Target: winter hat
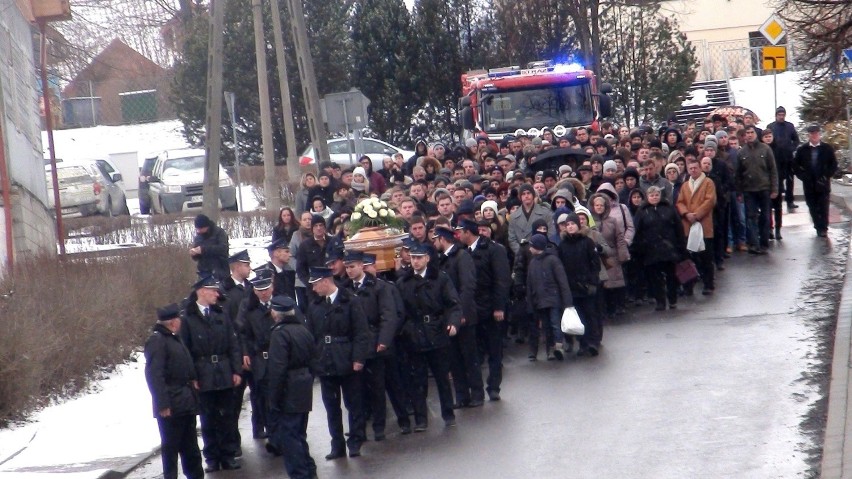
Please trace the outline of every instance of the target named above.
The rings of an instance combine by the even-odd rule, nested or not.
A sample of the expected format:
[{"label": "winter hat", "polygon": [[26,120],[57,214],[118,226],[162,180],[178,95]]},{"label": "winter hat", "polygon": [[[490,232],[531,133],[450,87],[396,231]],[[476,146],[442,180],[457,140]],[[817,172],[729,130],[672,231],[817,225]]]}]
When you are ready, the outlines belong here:
[{"label": "winter hat", "polygon": [[567,213],[569,214],[564,214],[560,215],[558,222],[558,224],[562,224],[568,222],[572,222],[578,225],[579,227],[579,218],[577,214],[575,213]]},{"label": "winter hat", "polygon": [[360,166],[353,168],[353,176],[356,175],[360,175],[364,177],[365,178],[367,177],[366,172],[364,168]]},{"label": "winter hat", "polygon": [[708,140],[712,137],[708,137],[705,141],[704,146],[705,149],[710,148],[714,150],[718,150],[718,144],[714,141],[710,141]]},{"label": "winter hat", "polygon": [[608,160],[604,162],[603,167],[603,171],[612,170],[617,170],[617,165],[615,161],[611,160]]},{"label": "winter hat", "polygon": [[587,223],[590,228],[596,226],[591,212],[585,207],[581,205],[575,208],[575,212],[578,217],[581,213],[586,217]]},{"label": "winter hat", "polygon": [[538,136],[535,136],[531,141],[532,145],[538,147],[542,146],[542,138]]},{"label": "winter hat", "polygon": [[532,186],[526,183],[523,184],[518,187],[518,196],[520,197],[524,192],[528,192],[534,195],[535,197],[535,191]]},{"label": "winter hat", "polygon": [[530,246],[535,249],[541,251],[545,250],[548,242],[547,238],[542,234],[538,233],[531,236],[530,242]]},{"label": "winter hat", "polygon": [[664,173],[667,174],[669,170],[673,169],[674,170],[679,173],[680,172],[678,167],[677,165],[673,163],[670,163],[666,165],[664,169]]},{"label": "winter hat", "polygon": [[195,228],[199,229],[201,228],[213,226],[212,220],[207,216],[203,214],[200,214],[195,217],[194,224]]},{"label": "winter hat", "polygon": [[633,167],[629,167],[624,170],[623,177],[625,178],[629,177],[633,177],[637,182],[639,181],[640,177],[639,173],[637,169]]},{"label": "winter hat", "polygon": [[722,130],[718,130],[720,131],[715,132],[715,138],[718,140],[722,138],[727,138],[728,135],[726,131]]},{"label": "winter hat", "polygon": [[598,193],[602,193],[606,196],[612,200],[618,200],[618,195],[615,190],[613,185],[608,182],[605,182],[600,185],[596,191]]},{"label": "winter hat", "polygon": [[565,164],[567,165],[561,165],[558,170],[560,176],[565,173],[567,172],[570,173],[573,171],[571,167],[572,166]]},{"label": "winter hat", "polygon": [[488,208],[492,209],[495,213],[499,211],[498,205],[495,201],[491,200],[487,200],[482,203],[480,209],[481,213],[484,214],[484,209]]},{"label": "winter hat", "polygon": [[469,138],[465,140],[465,145],[466,147],[471,149],[476,147],[477,145],[477,140],[473,138]]},{"label": "winter hat", "polygon": [[533,221],[531,228],[531,234],[533,235],[537,234],[538,230],[541,228],[547,228],[547,224],[546,220],[542,219],[537,219]]}]

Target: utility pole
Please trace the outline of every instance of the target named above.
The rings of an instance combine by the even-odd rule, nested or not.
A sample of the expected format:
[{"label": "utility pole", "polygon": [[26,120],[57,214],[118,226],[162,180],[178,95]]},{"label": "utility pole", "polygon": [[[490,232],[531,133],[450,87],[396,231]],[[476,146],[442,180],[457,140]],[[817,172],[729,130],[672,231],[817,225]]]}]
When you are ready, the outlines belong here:
[{"label": "utility pole", "polygon": [[295,128],[292,111],[292,107],[289,84],[289,77],[286,66],[286,58],[283,40],[283,31],[278,0],[270,0],[273,29],[274,44],[276,55],[280,89],[282,116],[287,153],[286,158],[288,177],[291,183],[298,181],[300,170],[296,151]]},{"label": "utility pole", "polygon": [[[266,43],[264,34],[262,5],[261,0],[252,0],[252,11],[253,17],[258,86],[264,169],[264,188],[265,204],[267,211],[278,212],[281,203],[278,183],[275,170],[273,137],[271,121],[271,112],[266,57]],[[271,0],[273,3],[278,0]]]},{"label": "utility pole", "polygon": [[314,148],[317,165],[321,162],[329,159],[327,139],[320,109],[320,102],[307,32],[302,0],[287,0],[288,7],[290,14],[290,21],[298,67],[303,90],[311,140]]},{"label": "utility pole", "polygon": [[219,169],[221,153],[221,139],[223,91],[223,81],[224,19],[226,4],[226,0],[211,0],[210,5],[212,20],[210,24],[208,43],[208,62],[206,112],[206,163],[203,193],[203,212],[214,221],[218,221],[219,213]]}]

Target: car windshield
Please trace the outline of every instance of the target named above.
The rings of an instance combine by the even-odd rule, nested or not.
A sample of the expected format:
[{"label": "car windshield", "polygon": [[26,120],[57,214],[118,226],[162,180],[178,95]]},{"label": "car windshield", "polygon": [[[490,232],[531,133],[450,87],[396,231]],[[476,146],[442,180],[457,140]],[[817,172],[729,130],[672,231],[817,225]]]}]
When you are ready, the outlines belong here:
[{"label": "car windshield", "polygon": [[576,85],[569,85],[532,89],[507,90],[484,94],[482,103],[483,124],[486,131],[513,131],[520,129],[551,127],[562,125],[568,127],[591,124],[595,118],[590,85],[587,83]]},{"label": "car windshield", "polygon": [[[57,177],[61,186],[62,185],[89,181],[88,182],[94,181],[91,176],[82,166],[74,166],[72,167],[65,167],[57,168]],[[49,171],[47,171],[46,176],[49,185],[52,184],[51,176]]]},{"label": "car windshield", "polygon": [[163,171],[170,169],[175,169],[185,171],[200,169],[205,167],[205,156],[198,156],[196,157],[191,157],[170,159],[164,162]]}]

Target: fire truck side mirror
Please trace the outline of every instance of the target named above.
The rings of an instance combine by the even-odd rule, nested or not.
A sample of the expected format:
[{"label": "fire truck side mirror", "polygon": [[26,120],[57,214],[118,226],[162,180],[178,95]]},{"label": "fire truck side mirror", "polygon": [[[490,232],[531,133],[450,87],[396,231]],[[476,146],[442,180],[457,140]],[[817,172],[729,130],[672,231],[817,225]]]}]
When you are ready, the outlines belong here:
[{"label": "fire truck side mirror", "polygon": [[473,110],[469,107],[465,107],[460,110],[459,114],[462,127],[466,130],[472,130],[476,127],[473,115]]},{"label": "fire truck side mirror", "polygon": [[464,96],[459,99],[459,108],[460,110],[464,108],[469,107],[471,104],[471,98],[468,96]]},{"label": "fire truck side mirror", "polygon": [[612,99],[606,94],[602,94],[599,96],[599,100],[600,118],[607,118],[612,116]]}]

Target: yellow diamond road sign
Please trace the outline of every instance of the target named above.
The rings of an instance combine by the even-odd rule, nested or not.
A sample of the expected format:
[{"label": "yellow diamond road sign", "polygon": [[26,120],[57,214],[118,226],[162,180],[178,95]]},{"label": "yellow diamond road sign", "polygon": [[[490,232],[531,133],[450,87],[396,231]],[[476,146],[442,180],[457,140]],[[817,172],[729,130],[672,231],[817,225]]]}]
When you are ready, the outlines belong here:
[{"label": "yellow diamond road sign", "polygon": [[786,34],[786,30],[780,18],[777,15],[773,14],[760,26],[759,31],[772,45],[776,45],[783,39]]}]

